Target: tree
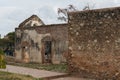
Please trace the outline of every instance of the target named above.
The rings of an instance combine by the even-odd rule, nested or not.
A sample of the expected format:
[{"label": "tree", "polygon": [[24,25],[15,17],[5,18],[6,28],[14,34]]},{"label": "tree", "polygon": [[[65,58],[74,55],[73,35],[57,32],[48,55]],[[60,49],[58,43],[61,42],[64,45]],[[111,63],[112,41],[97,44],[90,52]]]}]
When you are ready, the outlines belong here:
[{"label": "tree", "polygon": [[85,10],[90,10],[94,8],[95,6],[95,5],[94,3],[91,7],[89,3],[87,3],[87,5],[82,9]]},{"label": "tree", "polygon": [[6,35],[8,39],[11,43],[14,43],[15,39],[15,32],[11,32]]},{"label": "tree", "polygon": [[14,50],[14,48],[15,36],[15,32],[11,32],[7,34],[4,38],[0,39],[0,48],[4,50],[4,53],[6,51],[10,52],[11,55],[14,55],[12,54]]},{"label": "tree", "polygon": [[9,41],[5,39],[0,39],[0,48],[4,48],[8,45],[7,44]]},{"label": "tree", "polygon": [[60,9],[62,8],[58,8],[58,20],[62,20],[66,22],[68,19],[68,12],[72,11],[76,11],[78,10],[74,7],[76,6],[74,6],[70,4],[70,6],[69,4],[67,8]]},{"label": "tree", "polygon": [[[70,6],[69,4],[67,8],[63,8],[62,10],[62,8],[58,8],[58,20],[61,20],[67,22],[68,20],[68,12],[73,12],[78,11],[75,6],[74,7],[71,3]],[[90,6],[88,2],[87,5],[81,10],[89,10],[94,8],[95,4],[91,7]]]}]

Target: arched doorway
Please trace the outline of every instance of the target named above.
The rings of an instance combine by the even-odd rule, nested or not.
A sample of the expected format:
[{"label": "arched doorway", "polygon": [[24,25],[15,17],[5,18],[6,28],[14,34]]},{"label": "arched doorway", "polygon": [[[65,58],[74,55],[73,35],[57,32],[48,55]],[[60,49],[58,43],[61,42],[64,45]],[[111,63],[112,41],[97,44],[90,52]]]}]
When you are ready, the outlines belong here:
[{"label": "arched doorway", "polygon": [[52,63],[52,40],[50,36],[47,36],[43,38],[42,41],[42,63]]}]

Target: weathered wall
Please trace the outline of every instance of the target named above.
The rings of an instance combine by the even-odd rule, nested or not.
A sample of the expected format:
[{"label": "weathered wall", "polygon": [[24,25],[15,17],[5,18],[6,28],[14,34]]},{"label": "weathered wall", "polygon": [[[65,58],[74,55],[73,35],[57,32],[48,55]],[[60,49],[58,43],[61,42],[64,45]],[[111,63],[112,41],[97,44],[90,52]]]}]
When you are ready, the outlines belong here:
[{"label": "weathered wall", "polygon": [[[40,49],[36,48],[41,46],[38,46],[38,41],[39,41],[37,37],[39,37],[35,30],[30,31],[28,30],[24,30],[24,28],[34,27],[44,25],[44,24],[40,18],[36,15],[32,15],[32,16],[25,20],[21,23],[20,24],[16,30],[15,31],[15,36],[16,34],[15,38],[16,38],[15,44],[16,48],[15,51],[16,55],[15,55],[17,60],[23,60],[25,62],[30,62],[28,61],[37,62],[41,62],[41,58],[39,58],[39,56],[41,57],[40,53],[39,52],[39,50]],[[31,54],[32,53],[39,53],[40,54]],[[33,57],[34,55],[34,59]],[[39,61],[36,61],[37,60]]]},{"label": "weathered wall", "polygon": [[[30,62],[37,62],[42,63],[42,39],[46,37],[46,36],[50,36],[52,39],[52,63],[58,63],[63,62],[65,61],[65,57],[63,56],[67,51],[68,50],[67,48],[68,46],[67,47],[68,42],[67,41],[68,37],[67,39],[68,35],[67,26],[66,24],[60,24],[56,25],[45,25],[37,27],[21,28],[17,28],[16,31],[16,41],[17,41],[19,42],[16,42],[16,59],[22,60],[22,56],[21,58],[22,52],[22,47],[27,46],[28,48],[29,55],[30,59]],[[21,40],[19,41],[17,40]],[[23,41],[23,45],[22,43]],[[26,42],[28,43],[25,43]]]},{"label": "weathered wall", "polygon": [[56,24],[52,25],[48,25],[39,27],[40,28],[35,28],[36,30],[39,34],[50,34],[50,35],[52,39],[52,54],[53,54],[52,58],[52,62],[55,63],[65,62],[66,61],[65,56],[67,54],[68,50],[68,33],[67,24]]},{"label": "weathered wall", "polygon": [[21,40],[22,36],[22,31],[20,29],[16,29],[15,32],[15,57],[17,60],[21,60],[22,59],[21,52],[22,54],[21,47],[21,42],[22,38]]},{"label": "weathered wall", "polygon": [[[15,49],[16,55],[16,59],[22,60],[22,55],[23,51],[22,53],[22,48],[26,46],[27,47],[28,47],[27,53],[28,52],[30,58],[30,62],[37,62],[41,63],[42,62],[41,59],[41,54],[39,49],[37,48],[40,48],[41,41],[40,43],[41,38],[33,28],[33,30],[29,30],[25,29],[27,30],[23,29],[25,30],[18,29],[17,31],[16,29],[16,34],[17,34],[19,30],[19,34],[21,34],[21,36],[17,37],[16,35],[16,51]],[[17,40],[20,40],[18,44]],[[18,38],[20,39],[17,39]],[[29,44],[26,44],[27,43]]]},{"label": "weathered wall", "polygon": [[[81,73],[83,75],[87,77],[95,77],[98,79],[104,80],[103,79],[103,77],[107,79],[109,79],[108,78],[113,80],[115,77],[115,80],[118,80],[118,76],[120,76],[120,7],[116,8],[105,9],[95,10],[90,10],[86,11],[74,12],[69,13],[69,23],[68,30],[69,48],[69,67],[71,72]],[[88,73],[89,75],[86,74]]]}]

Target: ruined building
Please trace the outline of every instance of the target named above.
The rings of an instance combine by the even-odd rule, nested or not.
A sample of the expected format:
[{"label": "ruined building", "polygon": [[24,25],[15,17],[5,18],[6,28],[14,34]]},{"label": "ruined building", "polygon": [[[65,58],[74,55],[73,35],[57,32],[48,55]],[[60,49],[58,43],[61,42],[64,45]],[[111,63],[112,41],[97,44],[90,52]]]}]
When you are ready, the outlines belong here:
[{"label": "ruined building", "polygon": [[[96,78],[96,80],[120,80],[120,7],[114,7],[116,8],[111,8],[92,10],[79,11],[73,12],[69,12],[68,15],[68,24],[63,24],[45,25],[36,15],[35,19],[34,16],[30,18],[21,24],[20,25],[16,30],[16,60],[20,60],[28,62],[36,62],[43,63],[48,62],[57,63],[64,62],[66,58],[62,55],[66,55],[68,53],[67,57],[68,64],[69,66],[69,70],[71,73],[75,73],[79,74],[84,77],[87,77]],[[67,44],[68,46],[68,52],[67,51]]]},{"label": "ruined building", "polygon": [[68,38],[67,24],[57,24],[49,25],[45,25],[42,20],[35,15],[32,15],[32,16],[21,23],[18,28],[15,29],[15,34],[16,39],[15,46],[15,60],[21,62],[28,62],[45,63],[49,63],[58,64],[62,62],[66,62],[65,56],[63,55],[67,54],[67,48],[68,42],[67,40]]}]

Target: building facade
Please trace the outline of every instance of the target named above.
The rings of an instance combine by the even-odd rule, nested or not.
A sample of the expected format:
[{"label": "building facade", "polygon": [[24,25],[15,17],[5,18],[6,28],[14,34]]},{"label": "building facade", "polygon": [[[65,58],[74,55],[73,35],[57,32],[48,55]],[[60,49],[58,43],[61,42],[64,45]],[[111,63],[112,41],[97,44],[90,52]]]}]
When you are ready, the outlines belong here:
[{"label": "building facade", "polygon": [[15,55],[16,61],[22,62],[26,62],[26,63],[30,62],[43,63],[49,63],[58,64],[66,61],[65,55],[66,55],[68,51],[67,52],[68,44],[68,37],[67,24],[61,24],[45,25],[36,15],[32,15],[31,17],[27,19],[19,25],[19,27],[15,29],[16,38],[15,47]]}]

